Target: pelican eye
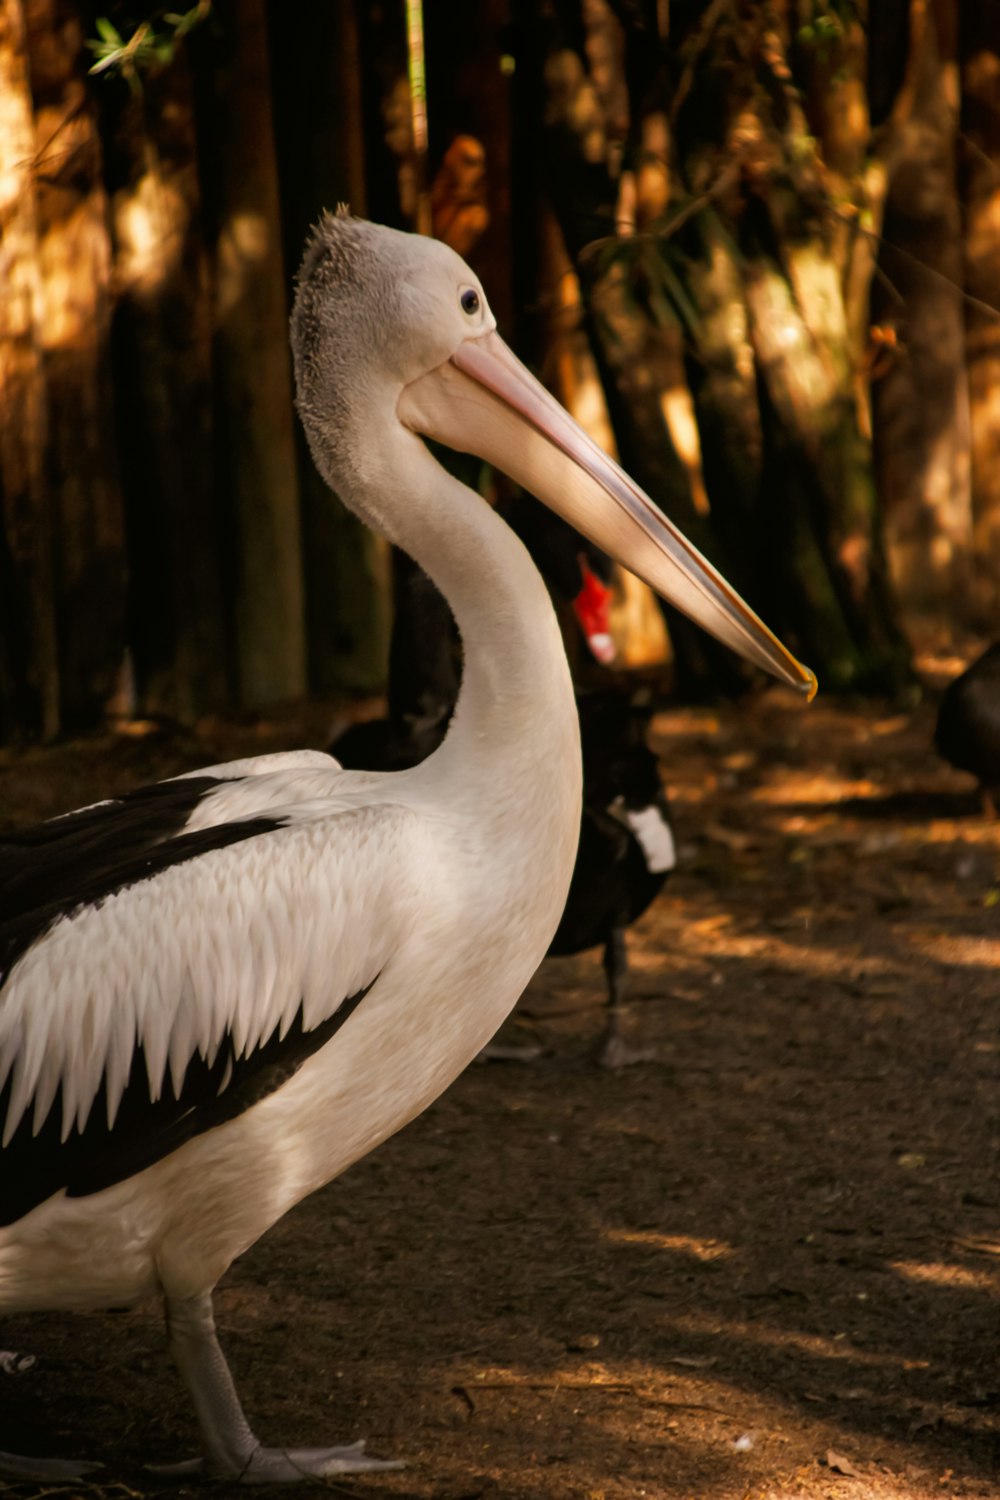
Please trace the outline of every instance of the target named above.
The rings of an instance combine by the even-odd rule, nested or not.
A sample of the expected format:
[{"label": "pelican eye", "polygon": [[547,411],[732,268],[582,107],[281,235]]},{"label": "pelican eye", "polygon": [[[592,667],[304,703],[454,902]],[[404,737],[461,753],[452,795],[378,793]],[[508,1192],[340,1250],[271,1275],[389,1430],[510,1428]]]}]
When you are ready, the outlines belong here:
[{"label": "pelican eye", "polygon": [[478,292],[473,288],[468,288],[460,295],[460,304],[463,310],[467,315],[471,316],[479,312],[481,304]]}]

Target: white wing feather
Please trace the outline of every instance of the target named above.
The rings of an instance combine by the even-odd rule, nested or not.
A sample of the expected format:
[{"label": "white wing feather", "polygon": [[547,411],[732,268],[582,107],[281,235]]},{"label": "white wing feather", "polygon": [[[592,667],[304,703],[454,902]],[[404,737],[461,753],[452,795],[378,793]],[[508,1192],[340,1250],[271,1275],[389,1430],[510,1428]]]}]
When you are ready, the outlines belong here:
[{"label": "white wing feather", "polygon": [[[137,1044],[144,1048],[152,1097],[170,1087],[177,1093],[193,1055],[214,1059],[224,1033],[232,1035],[237,1056],[253,1051],[276,1030],[283,1036],[301,1006],[307,1031],[335,1012],[344,999],[371,984],[419,914],[422,825],[418,815],[394,805],[331,809],[328,780],[322,816],[310,817],[300,802],[287,812],[297,820],[275,831],[205,853],[60,920],[12,969],[0,998],[0,1065],[13,1064],[13,1087],[3,1139],[6,1144],[29,1105],[37,1132],[61,1083],[64,1133],[85,1122],[105,1077],[110,1120],[114,1119]],[[289,800],[286,772],[276,773],[266,798]],[[322,768],[296,769],[293,777],[331,776],[329,757]]]}]

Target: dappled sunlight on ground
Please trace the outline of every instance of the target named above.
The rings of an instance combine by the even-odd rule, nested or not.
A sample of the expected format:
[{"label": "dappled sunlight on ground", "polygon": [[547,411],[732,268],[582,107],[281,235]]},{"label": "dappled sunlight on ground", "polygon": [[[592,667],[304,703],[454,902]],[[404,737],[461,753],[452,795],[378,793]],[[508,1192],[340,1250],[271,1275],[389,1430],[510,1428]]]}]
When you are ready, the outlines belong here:
[{"label": "dappled sunlight on ground", "polygon": [[909,941],[912,946],[943,964],[1000,970],[1000,940],[980,937],[942,937],[918,932],[909,936]]},{"label": "dappled sunlight on ground", "polygon": [[699,1239],[691,1236],[662,1234],[642,1230],[608,1229],[605,1234],[610,1243],[643,1245],[687,1255],[701,1262],[713,1261],[733,1253],[732,1247],[721,1242]]},{"label": "dappled sunlight on ground", "polygon": [[937,1263],[891,1262],[889,1267],[907,1280],[947,1287],[956,1286],[971,1288],[985,1292],[995,1297],[1000,1296],[1000,1282],[996,1276],[983,1271],[978,1271],[959,1265]]}]

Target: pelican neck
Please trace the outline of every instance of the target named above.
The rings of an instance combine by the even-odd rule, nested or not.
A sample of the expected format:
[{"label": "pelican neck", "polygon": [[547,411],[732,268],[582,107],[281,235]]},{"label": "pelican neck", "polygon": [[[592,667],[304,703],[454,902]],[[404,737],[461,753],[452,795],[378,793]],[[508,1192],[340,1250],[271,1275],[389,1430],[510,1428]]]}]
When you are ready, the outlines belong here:
[{"label": "pelican neck", "polygon": [[492,776],[501,765],[508,780],[521,768],[525,774],[561,782],[560,797],[568,795],[578,817],[581,778],[578,717],[568,664],[556,615],[541,575],[521,541],[482,498],[445,470],[419,438],[399,427],[404,441],[393,445],[392,477],[382,472],[377,484],[378,496],[393,495],[392,515],[380,500],[363,496],[360,508],[425,571],[445,597],[455,617],[462,644],[462,680],[458,702],[444,743],[425,764],[436,775],[455,771],[466,777],[477,765]]}]

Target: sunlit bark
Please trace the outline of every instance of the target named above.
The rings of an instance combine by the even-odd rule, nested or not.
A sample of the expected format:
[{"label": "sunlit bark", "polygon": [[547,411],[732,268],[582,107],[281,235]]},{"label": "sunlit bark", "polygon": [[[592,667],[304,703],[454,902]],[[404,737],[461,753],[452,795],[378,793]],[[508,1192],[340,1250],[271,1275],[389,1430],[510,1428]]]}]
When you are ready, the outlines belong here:
[{"label": "sunlit bark", "polygon": [[[611,455],[618,458],[617,444],[597,363],[588,337],[580,281],[566,251],[564,240],[554,214],[544,204],[542,208],[539,300],[544,312],[546,353],[540,371],[545,382],[585,430]],[[648,666],[664,663],[670,652],[662,615],[647,585],[624,570],[618,570],[611,623],[620,666],[632,667]],[[568,632],[568,644],[575,669],[588,664],[574,658],[573,649],[580,636],[576,630]]]},{"label": "sunlit bark", "polygon": [[187,720],[227,702],[231,677],[230,641],[222,582],[219,499],[214,470],[211,372],[212,308],[209,266],[201,228],[201,206],[190,70],[183,49],[167,69],[145,77],[141,92],[131,94],[119,80],[110,84],[104,101],[111,139],[107,142],[118,302],[113,329],[119,434],[131,563],[130,622],[140,706]]},{"label": "sunlit bark", "polygon": [[0,493],[3,527],[0,536],[0,686],[3,690],[0,728],[55,734],[60,725],[57,641],[53,602],[53,522],[46,479],[48,412],[42,349],[43,299],[39,265],[38,222],[34,179],[36,143],[29,78],[25,25],[21,0],[0,0],[0,414]]},{"label": "sunlit bark", "polygon": [[98,719],[112,691],[123,660],[126,586],[122,503],[115,446],[114,401],[110,369],[111,261],[108,215],[96,121],[85,79],[89,59],[76,6],[64,0],[29,0],[26,16],[38,146],[36,180],[41,307],[40,338],[49,408],[46,478],[54,520],[54,576],[63,724],[75,727]]},{"label": "sunlit bark", "polygon": [[240,702],[256,707],[303,693],[306,683],[302,562],[298,487],[277,178],[274,153],[264,0],[241,0],[238,16],[233,1],[216,8],[224,40],[208,54],[207,103],[200,124],[201,157],[212,162],[215,191],[208,206],[214,233],[214,363],[217,473],[231,505],[236,678]]},{"label": "sunlit bark", "polygon": [[713,211],[707,209],[697,218],[698,253],[689,270],[689,283],[700,316],[697,346],[687,363],[700,436],[703,469],[707,491],[714,498],[713,521],[726,537],[728,554],[747,557],[746,584],[752,591],[754,575],[760,571],[761,540],[756,520],[763,466],[763,434],[758,398],[756,362],[751,338],[741,262],[736,245]]},{"label": "sunlit bark", "polygon": [[972,495],[974,548],[970,614],[972,624],[996,636],[1000,612],[1000,51],[996,4],[991,0],[967,0],[962,9],[962,129],[965,287],[973,300],[966,304],[966,352],[971,412]]},{"label": "sunlit bark", "polygon": [[[830,685],[894,688],[907,679],[907,653],[887,590],[872,469],[870,416],[862,367],[868,328],[868,295],[885,174],[873,158],[864,86],[864,31],[842,8],[830,34],[810,34],[811,6],[705,4],[670,10],[670,46],[665,48],[666,7],[615,4],[623,31],[627,88],[625,172],[615,177],[621,129],[607,75],[615,66],[603,0],[581,0],[580,45],[571,28],[549,51],[546,73],[548,188],[574,254],[581,259],[591,325],[622,452],[629,467],[801,649]],[[682,680],[723,682],[728,668],[676,626]]]},{"label": "sunlit bark", "polygon": [[[366,72],[354,5],[342,4],[310,9],[307,46],[285,3],[270,0],[268,11],[275,136],[285,240],[286,282],[297,270],[306,236],[322,211],[345,201],[355,212],[388,221],[384,201],[370,195],[370,159],[381,137],[381,122],[363,91]],[[304,573],[307,652],[310,686],[316,690],[373,692],[384,685],[389,629],[389,563],[387,547],[332,495],[320,477],[306,447],[300,424],[296,425]],[[372,7],[360,8],[365,22],[372,20]]]},{"label": "sunlit bark", "polygon": [[[478,219],[474,213],[475,191],[467,191],[466,225],[474,232],[470,242],[460,251],[479,273],[501,326],[509,331],[512,311],[511,282],[512,236],[511,211],[511,79],[498,56],[509,14],[509,0],[482,0],[463,9],[461,24],[456,26],[456,10],[450,5],[426,3],[427,81],[432,173],[450,160],[462,136],[470,136],[482,144],[485,159],[478,193],[482,206]],[[441,226],[435,221],[434,233],[442,238]]]},{"label": "sunlit bark", "polygon": [[[689,411],[682,332],[657,282],[657,246],[645,238],[634,241],[636,262],[615,262],[603,270],[598,262],[584,269],[595,351],[601,368],[622,460],[627,469],[697,545],[725,571],[738,578],[740,567],[725,552],[722,537],[714,528],[708,498],[702,480],[699,436],[685,416]],[[678,684],[686,694],[699,693],[707,683],[734,688],[743,680],[734,658],[673,610],[668,611]],[[637,284],[647,299],[645,307],[637,306],[635,296]],[[653,257],[647,272],[640,264],[645,256]]]},{"label": "sunlit bark", "polygon": [[887,153],[888,183],[881,268],[891,287],[878,287],[874,321],[888,320],[898,331],[900,351],[873,385],[879,485],[884,504],[887,548],[898,592],[907,610],[949,618],[966,613],[972,536],[969,452],[969,418],[965,363],[962,248],[956,178],[955,136],[959,105],[954,7],[946,1],[912,0],[908,32],[914,55],[908,89],[910,107],[893,118]]}]

